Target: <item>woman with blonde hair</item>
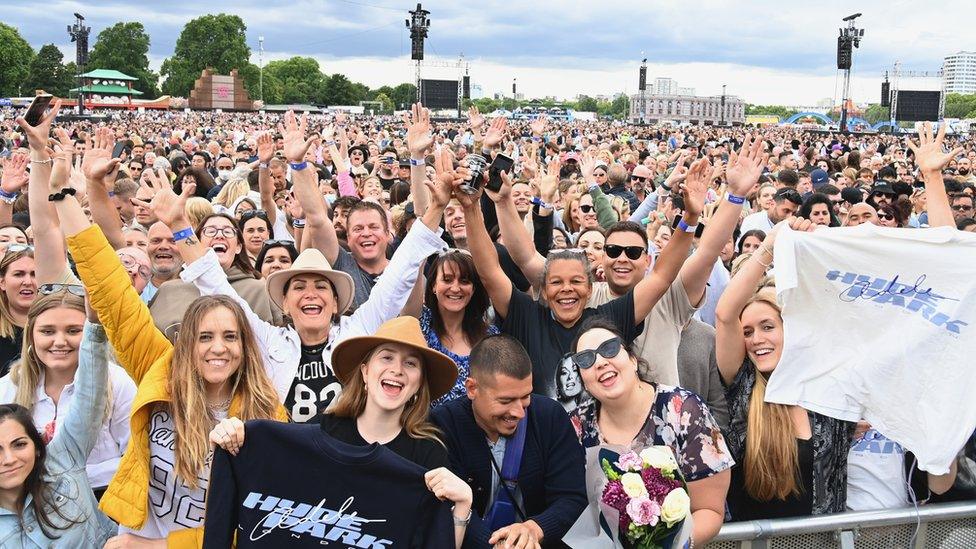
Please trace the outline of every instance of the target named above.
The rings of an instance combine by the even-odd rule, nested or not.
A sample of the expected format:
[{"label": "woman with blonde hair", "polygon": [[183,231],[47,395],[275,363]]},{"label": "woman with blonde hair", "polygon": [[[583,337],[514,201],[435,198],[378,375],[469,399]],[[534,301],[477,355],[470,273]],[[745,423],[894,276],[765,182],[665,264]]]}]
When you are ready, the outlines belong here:
[{"label": "woman with blonde hair", "polygon": [[18,357],[29,308],[36,297],[37,287],[35,276],[35,262],[33,248],[22,244],[10,244],[0,260],[0,375],[6,375],[11,363]]},{"label": "woman with blonde hair", "polygon": [[206,218],[214,213],[214,208],[205,198],[197,197],[192,197],[187,200],[186,209],[186,215],[192,226],[196,226]]},{"label": "woman with blonde hair", "polygon": [[220,212],[227,212],[233,214],[233,207],[238,200],[247,196],[250,191],[250,187],[246,178],[233,178],[223,185],[217,195],[212,201],[215,211]]},{"label": "woman with blonde hair", "polygon": [[[52,176],[51,196],[85,289],[119,361],[138,386],[130,418],[131,439],[101,503],[101,509],[120,524],[121,535],[110,539],[104,547],[112,548],[141,543],[152,546],[198,546],[202,541],[202,525],[212,451],[207,435],[219,419],[233,415],[249,419],[284,419],[286,415],[280,404],[287,387],[275,387],[270,380],[249,325],[239,304],[224,296],[203,296],[190,303],[173,345],[154,325],[148,309],[130,282],[130,277],[98,226],[90,225],[72,191]],[[185,186],[180,201],[168,187],[153,196],[153,211],[176,211],[183,216],[185,199],[193,194],[193,184]],[[67,169],[73,144],[65,130],[57,129],[60,148],[54,163]],[[180,240],[195,239],[192,231],[177,236]]]},{"label": "woman with blonde hair", "polygon": [[[773,261],[773,246],[779,226],[767,235],[762,245],[746,259],[725,290],[716,308],[716,357],[720,374],[725,385],[731,420],[725,439],[737,464],[733,469],[728,505],[733,520],[753,520],[844,512],[846,503],[847,459],[855,424],[814,413],[798,406],[764,402],[767,380],[779,363],[783,347],[783,319],[774,291],[769,289],[756,290]],[[789,223],[795,230],[812,230],[814,226],[809,220],[793,218]]]}]

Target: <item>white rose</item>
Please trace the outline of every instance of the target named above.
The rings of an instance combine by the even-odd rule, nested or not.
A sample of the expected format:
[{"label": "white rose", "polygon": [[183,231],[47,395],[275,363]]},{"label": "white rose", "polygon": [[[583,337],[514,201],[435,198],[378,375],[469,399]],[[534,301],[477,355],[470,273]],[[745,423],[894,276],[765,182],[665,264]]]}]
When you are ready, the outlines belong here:
[{"label": "white rose", "polygon": [[632,498],[647,497],[648,493],[643,480],[640,474],[630,472],[622,475],[620,479],[625,493]]},{"label": "white rose", "polygon": [[676,488],[665,497],[661,510],[661,519],[670,527],[682,520],[687,516],[690,511],[690,499],[685,490],[680,488]]},{"label": "white rose", "polygon": [[671,448],[667,446],[653,446],[640,451],[640,456],[646,466],[656,468],[663,472],[669,472],[677,470],[678,466]]}]

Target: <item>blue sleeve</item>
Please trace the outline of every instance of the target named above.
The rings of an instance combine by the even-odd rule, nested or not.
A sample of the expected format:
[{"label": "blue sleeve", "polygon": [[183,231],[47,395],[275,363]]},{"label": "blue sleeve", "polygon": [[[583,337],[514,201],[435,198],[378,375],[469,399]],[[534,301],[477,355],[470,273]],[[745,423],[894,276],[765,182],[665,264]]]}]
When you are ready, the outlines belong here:
[{"label": "blue sleeve", "polygon": [[547,448],[541,450],[545,452],[545,470],[546,510],[529,518],[537,523],[544,532],[544,540],[549,544],[553,540],[560,540],[572,526],[588,504],[585,482],[585,454],[567,413],[557,402],[547,401],[548,436],[541,437],[549,441]]},{"label": "blue sleeve", "polygon": [[206,502],[203,545],[203,549],[221,549],[234,546],[234,534],[238,521],[237,488],[233,472],[233,466],[230,454],[221,448],[216,446],[213,454],[213,458]]},{"label": "blue sleeve", "polygon": [[94,446],[102,426],[106,408],[106,395],[108,379],[107,348],[107,337],[103,327],[86,321],[79,356],[79,363],[74,380],[75,395],[62,430],[48,448],[52,463],[65,468],[85,467],[88,457]]}]

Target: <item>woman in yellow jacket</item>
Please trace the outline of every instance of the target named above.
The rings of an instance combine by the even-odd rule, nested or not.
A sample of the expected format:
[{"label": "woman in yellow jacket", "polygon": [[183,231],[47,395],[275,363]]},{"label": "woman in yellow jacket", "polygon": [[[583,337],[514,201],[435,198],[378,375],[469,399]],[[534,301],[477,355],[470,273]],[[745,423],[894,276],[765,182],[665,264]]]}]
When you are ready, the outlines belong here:
[{"label": "woman in yellow jacket", "polygon": [[[230,415],[250,419],[287,419],[276,391],[266,373],[252,333],[240,306],[225,296],[198,297],[188,308],[174,346],[155,328],[150,313],[131,284],[129,276],[99,227],[91,225],[65,181],[52,177],[51,196],[93,309],[97,312],[120,362],[138,385],[131,415],[131,438],[118,470],[101,501],[101,509],[120,524],[121,535],[109,540],[105,547],[199,547],[202,542],[202,527],[212,451],[207,435],[217,421]],[[154,197],[154,204],[177,206],[178,197],[168,189]],[[71,149],[72,143],[63,129],[55,130],[63,150]]]}]

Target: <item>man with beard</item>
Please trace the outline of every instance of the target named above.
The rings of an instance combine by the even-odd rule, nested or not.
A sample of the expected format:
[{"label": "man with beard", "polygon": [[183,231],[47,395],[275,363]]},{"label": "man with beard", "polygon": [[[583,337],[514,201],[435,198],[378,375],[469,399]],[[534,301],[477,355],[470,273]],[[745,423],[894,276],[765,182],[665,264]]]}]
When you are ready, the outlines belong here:
[{"label": "man with beard", "polygon": [[964,156],[959,158],[957,161],[957,175],[956,179],[964,183],[976,184],[976,176],[972,172],[972,164],[970,159]]},{"label": "man with beard", "polygon": [[156,294],[159,288],[163,283],[177,278],[183,265],[181,254],[175,243],[172,231],[163,223],[158,221],[149,228],[147,253],[149,254],[151,277],[140,295],[141,299],[148,304]]}]

